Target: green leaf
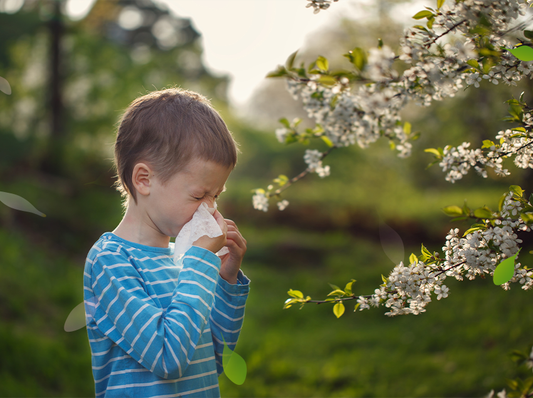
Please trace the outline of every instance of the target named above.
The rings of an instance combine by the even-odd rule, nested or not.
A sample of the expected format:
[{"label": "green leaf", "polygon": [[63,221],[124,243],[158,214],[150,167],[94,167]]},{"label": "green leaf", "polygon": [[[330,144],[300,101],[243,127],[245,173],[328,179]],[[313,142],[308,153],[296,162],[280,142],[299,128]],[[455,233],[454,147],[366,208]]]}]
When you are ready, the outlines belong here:
[{"label": "green leaf", "polygon": [[442,156],[441,152],[437,149],[433,148],[428,148],[424,150],[424,152],[431,153],[435,155],[436,157],[440,159]]},{"label": "green leaf", "polygon": [[288,295],[292,297],[299,298],[303,298],[303,293],[301,291],[295,290],[290,289],[288,292]]},{"label": "green leaf", "polygon": [[315,63],[317,68],[321,70],[322,71],[327,71],[329,68],[329,64],[328,60],[324,57],[323,56],[319,56],[316,61]]},{"label": "green leaf", "polygon": [[281,77],[285,76],[289,74],[287,70],[283,66],[279,65],[276,70],[273,71],[268,73],[266,76],[268,78],[272,78]]},{"label": "green leaf", "polygon": [[422,244],[421,247],[421,260],[424,262],[431,258],[432,256],[431,252]]},{"label": "green leaf", "polygon": [[445,1],[446,0],[437,0],[437,9],[440,9],[443,5]]},{"label": "green leaf", "polygon": [[423,10],[414,15],[412,18],[417,20],[425,18],[430,18],[434,16],[434,14],[430,11],[427,10]]},{"label": "green leaf", "polygon": [[478,226],[476,227],[469,228],[468,231],[467,229],[463,235],[463,237],[464,237],[473,232],[479,230],[486,230],[486,227]]},{"label": "green leaf", "polygon": [[528,30],[524,30],[523,33],[525,37],[531,40],[533,39],[533,31]]},{"label": "green leaf", "polygon": [[327,296],[331,296],[335,295],[337,296],[341,295],[339,296],[344,296],[344,291],[340,289],[337,289],[333,291],[328,294]]},{"label": "green leaf", "polygon": [[331,100],[330,103],[331,110],[332,109],[334,109],[337,103],[338,99],[338,95],[334,95]]},{"label": "green leaf", "polygon": [[347,54],[343,55],[348,58],[353,65],[360,71],[362,71],[367,63],[367,59],[365,51],[361,48],[357,47],[351,51]]},{"label": "green leaf", "polygon": [[429,18],[428,17],[427,25],[428,29],[432,29],[433,24],[435,20],[434,16]]},{"label": "green leaf", "polygon": [[298,302],[300,302],[300,300],[296,298],[290,298],[286,300],[284,304],[283,309],[287,309],[291,307],[294,304]]},{"label": "green leaf", "polygon": [[481,148],[483,149],[486,148],[490,148],[489,149],[493,146],[495,146],[495,143],[493,141],[489,140],[485,140],[484,139],[483,144]]},{"label": "green leaf", "polygon": [[224,345],[223,352],[223,357],[222,359],[224,371],[229,380],[238,385],[242,385],[246,378],[247,372],[247,368],[246,363],[242,357],[238,354],[230,349],[227,345],[223,336]]},{"label": "green leaf", "polygon": [[333,306],[333,312],[337,318],[339,318],[343,315],[345,311],[345,307],[343,303],[341,302],[339,302]]},{"label": "green leaf", "polygon": [[280,123],[287,128],[291,128],[290,123],[287,118],[281,118],[280,120],[279,118],[279,123]]},{"label": "green leaf", "polygon": [[291,70],[293,67],[294,61],[298,52],[298,50],[297,50],[289,56],[286,62],[285,66],[287,70]]},{"label": "green leaf", "polygon": [[502,195],[499,201],[498,207],[500,212],[503,210],[503,206],[506,198],[508,194],[509,193],[506,193]]},{"label": "green leaf", "polygon": [[522,45],[513,49],[507,49],[510,53],[520,60],[523,61],[527,62],[529,61],[533,61],[533,48],[530,47],[526,45]]},{"label": "green leaf", "polygon": [[322,75],[324,76],[320,76],[317,80],[320,84],[327,86],[332,86],[336,84],[337,82],[337,81],[334,77],[327,75]]},{"label": "green leaf", "polygon": [[345,292],[347,295],[351,295],[352,293],[352,287],[353,285],[356,281],[352,279],[351,282],[348,282],[345,287]]},{"label": "green leaf", "polygon": [[412,253],[409,258],[409,262],[410,264],[414,264],[418,263],[418,257],[413,253]]},{"label": "green leaf", "polygon": [[474,216],[478,218],[484,219],[488,219],[493,218],[493,216],[492,211],[487,207],[485,206],[474,210]]},{"label": "green leaf", "polygon": [[506,259],[499,264],[496,268],[493,275],[493,281],[495,285],[500,285],[509,282],[513,278],[515,271],[515,260],[521,249],[519,249],[517,253],[513,256]]},{"label": "green leaf", "polygon": [[333,147],[334,145],[330,139],[325,135],[322,135],[321,138],[328,146],[329,147]]},{"label": "green leaf", "polygon": [[467,61],[467,64],[473,67],[478,70],[480,69],[480,66],[477,60],[472,59]]},{"label": "green leaf", "polygon": [[514,185],[510,186],[510,192],[513,192],[516,196],[520,198],[523,197],[524,190],[519,186],[517,185]]},{"label": "green leaf", "polygon": [[458,217],[462,215],[463,215],[463,208],[462,210],[459,206],[453,205],[452,206],[448,206],[443,208],[442,211],[447,215],[451,217]]},{"label": "green leaf", "polygon": [[405,122],[404,127],[403,125],[403,130],[406,135],[410,135],[411,133],[411,124],[409,122]]},{"label": "green leaf", "polygon": [[531,213],[521,213],[520,216],[523,221],[527,224],[529,225],[533,223],[533,214]]}]

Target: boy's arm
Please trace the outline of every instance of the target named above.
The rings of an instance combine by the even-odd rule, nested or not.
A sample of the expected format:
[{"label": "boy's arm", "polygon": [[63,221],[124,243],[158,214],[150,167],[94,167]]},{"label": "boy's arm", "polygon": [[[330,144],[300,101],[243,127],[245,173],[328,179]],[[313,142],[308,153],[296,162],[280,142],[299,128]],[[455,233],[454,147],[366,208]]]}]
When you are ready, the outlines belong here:
[{"label": "boy's arm", "polygon": [[215,300],[210,320],[218,374],[220,375],[223,371],[222,358],[224,340],[230,349],[234,350],[241,330],[244,318],[245,306],[249,291],[249,280],[240,270],[237,280],[237,284],[230,284],[220,277],[216,289]]},{"label": "boy's arm", "polygon": [[[92,265],[92,276],[91,287],[95,296],[94,320],[101,331],[144,367],[162,378],[177,378],[181,377],[194,354],[196,346],[205,327],[214,302],[214,293],[218,280],[220,261],[212,252],[194,246],[185,254],[177,285],[170,306],[165,310],[157,307],[145,290],[142,277],[129,262],[125,254],[108,252],[99,254]],[[93,352],[93,355],[105,355],[105,353]]]}]

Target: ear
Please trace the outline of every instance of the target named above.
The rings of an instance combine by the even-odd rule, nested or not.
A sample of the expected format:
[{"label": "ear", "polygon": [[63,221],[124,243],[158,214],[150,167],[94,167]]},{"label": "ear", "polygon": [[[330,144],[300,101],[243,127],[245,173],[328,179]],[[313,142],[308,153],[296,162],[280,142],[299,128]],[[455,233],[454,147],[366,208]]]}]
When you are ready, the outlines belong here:
[{"label": "ear", "polygon": [[146,196],[149,195],[151,186],[152,186],[152,181],[154,174],[151,167],[145,163],[137,163],[134,168],[132,174],[132,182],[134,187],[140,195]]}]

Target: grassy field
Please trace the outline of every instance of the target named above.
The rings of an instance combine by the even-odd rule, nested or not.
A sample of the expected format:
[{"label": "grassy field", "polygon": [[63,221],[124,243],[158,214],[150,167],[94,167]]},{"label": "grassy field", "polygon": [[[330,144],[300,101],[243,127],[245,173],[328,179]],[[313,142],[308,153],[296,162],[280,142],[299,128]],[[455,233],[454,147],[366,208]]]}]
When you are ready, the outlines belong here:
[{"label": "grassy field", "polygon": [[[240,227],[251,243],[244,270],[253,282],[243,329],[237,350],[248,364],[248,378],[242,386],[235,386],[224,376],[219,377],[223,397],[467,397],[482,396],[491,390],[504,388],[506,379],[517,374],[508,354],[514,349],[526,351],[533,342],[529,332],[533,327],[533,315],[527,310],[531,293],[516,289],[505,291],[494,286],[490,280],[449,283],[450,298],[429,304],[427,314],[388,318],[381,309],[352,313],[348,305],[346,315],[337,320],[328,305],[281,310],[288,289],[299,289],[315,298],[323,298],[330,290],[328,283],[341,285],[352,278],[357,280],[355,291],[368,294],[381,283],[381,274],[387,274],[393,265],[377,243],[339,232],[318,233],[290,228],[260,229],[244,225]],[[82,265],[51,250],[29,244],[20,232],[0,230],[2,249],[0,253],[0,308],[2,321],[0,325],[0,397],[90,397],[93,393],[90,358],[85,329],[66,334],[62,327],[68,314],[82,299]]]}]

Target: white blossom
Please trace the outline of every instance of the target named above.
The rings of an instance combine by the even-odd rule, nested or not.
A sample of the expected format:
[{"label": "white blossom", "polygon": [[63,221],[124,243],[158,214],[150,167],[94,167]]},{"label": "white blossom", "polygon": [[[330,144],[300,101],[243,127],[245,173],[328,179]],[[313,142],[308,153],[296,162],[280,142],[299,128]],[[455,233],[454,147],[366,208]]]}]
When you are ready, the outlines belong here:
[{"label": "white blossom", "polygon": [[269,202],[264,192],[256,192],[253,197],[253,205],[254,209],[255,209],[266,212],[268,211],[268,206]]},{"label": "white blossom", "polygon": [[280,211],[283,211],[289,204],[290,203],[286,200],[282,200],[277,203],[277,205]]}]

